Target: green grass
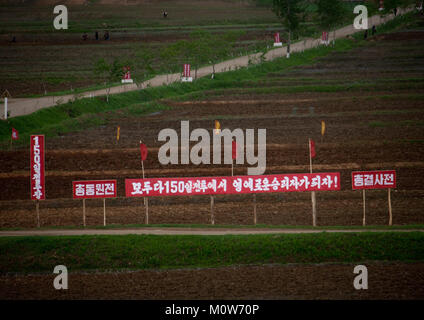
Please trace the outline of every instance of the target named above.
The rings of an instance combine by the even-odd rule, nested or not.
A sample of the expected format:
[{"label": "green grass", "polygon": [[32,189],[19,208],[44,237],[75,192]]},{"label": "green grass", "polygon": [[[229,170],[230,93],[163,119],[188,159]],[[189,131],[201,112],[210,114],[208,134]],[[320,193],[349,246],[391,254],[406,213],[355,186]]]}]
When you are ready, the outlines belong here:
[{"label": "green grass", "polygon": [[424,261],[424,234],[420,232],[401,233],[336,233],[267,235],[187,236],[128,235],[124,236],[73,236],[51,237],[0,237],[0,273],[13,272],[51,272],[55,265],[66,265],[69,271],[87,270],[157,269],[209,267],[249,264],[324,263],[341,262],[345,263],[373,261]]}]

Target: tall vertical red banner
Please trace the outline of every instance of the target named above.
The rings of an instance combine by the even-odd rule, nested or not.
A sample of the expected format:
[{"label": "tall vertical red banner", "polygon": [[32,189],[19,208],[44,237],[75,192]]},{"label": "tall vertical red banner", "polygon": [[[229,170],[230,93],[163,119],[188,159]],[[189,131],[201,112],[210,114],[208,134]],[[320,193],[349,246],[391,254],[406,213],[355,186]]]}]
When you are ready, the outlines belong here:
[{"label": "tall vertical red banner", "polygon": [[45,200],[45,152],[44,135],[31,135],[30,148],[30,161],[31,163],[30,174],[31,184],[30,182],[31,190],[31,200]]},{"label": "tall vertical red banner", "polygon": [[184,69],[183,76],[186,77],[190,77],[190,64],[184,64]]}]

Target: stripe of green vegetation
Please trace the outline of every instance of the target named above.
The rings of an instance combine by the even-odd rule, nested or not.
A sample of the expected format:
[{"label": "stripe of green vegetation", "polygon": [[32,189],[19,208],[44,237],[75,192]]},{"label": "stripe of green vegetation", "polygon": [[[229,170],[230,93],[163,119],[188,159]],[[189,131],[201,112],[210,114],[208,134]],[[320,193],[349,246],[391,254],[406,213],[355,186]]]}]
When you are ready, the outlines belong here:
[{"label": "stripe of green vegetation", "polygon": [[314,263],[382,261],[424,261],[424,234],[420,232],[409,233],[354,233],[350,234],[336,233],[271,235],[183,236],[130,235],[122,236],[79,236],[57,237],[20,237],[0,238],[0,273],[13,272],[27,272],[50,271],[58,264],[66,265],[71,271],[96,269],[103,270],[202,267],[211,267],[246,264],[273,263]]}]

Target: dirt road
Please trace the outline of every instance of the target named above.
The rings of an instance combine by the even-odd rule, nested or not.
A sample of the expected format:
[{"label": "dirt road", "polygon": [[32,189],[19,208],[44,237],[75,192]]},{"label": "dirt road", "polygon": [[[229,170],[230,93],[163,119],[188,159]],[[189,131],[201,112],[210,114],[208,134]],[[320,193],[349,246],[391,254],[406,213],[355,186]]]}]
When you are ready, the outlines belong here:
[{"label": "dirt road", "polygon": [[412,229],[408,230],[400,229],[331,229],[247,229],[234,229],[218,228],[214,229],[198,228],[138,228],[136,229],[111,229],[107,230],[103,229],[78,229],[68,230],[64,229],[52,230],[33,230],[11,231],[0,231],[0,237],[21,236],[65,236],[88,235],[127,235],[131,234],[140,235],[222,235],[243,235],[266,234],[291,234],[320,233],[324,232],[329,233],[346,233],[369,232],[423,232],[424,230],[420,229]]},{"label": "dirt road", "polygon": [[[8,108],[10,113],[9,117],[13,117],[30,114],[40,109],[49,107],[68,102],[74,98],[74,93],[69,95],[34,98],[25,98],[9,99]],[[111,88],[110,94],[114,94],[136,90],[149,86],[153,87],[170,84],[180,80],[180,73],[175,73],[166,75],[159,75],[141,84],[140,88],[136,84],[124,85]],[[246,66],[250,63],[259,63],[262,52],[225,61],[220,63],[215,66],[215,72],[218,73],[227,71]],[[302,52],[303,50],[312,48],[320,45],[320,38],[316,39],[311,38],[295,43],[291,45],[291,52]],[[286,46],[268,51],[265,56],[266,60],[272,60],[279,57],[286,56],[287,50]],[[336,30],[335,35],[335,39],[343,38],[357,32],[352,25],[350,25]],[[370,26],[375,25],[379,25],[393,19],[395,15],[391,14],[382,18],[378,15],[370,17],[368,23]],[[77,97],[82,98],[88,98],[98,96],[107,95],[107,89],[102,89],[83,93]],[[203,77],[212,74],[213,70],[213,66],[208,66],[199,69],[197,73],[197,77]],[[398,11],[400,15],[414,9],[406,9]],[[333,32],[331,32],[330,41],[333,40]]]}]

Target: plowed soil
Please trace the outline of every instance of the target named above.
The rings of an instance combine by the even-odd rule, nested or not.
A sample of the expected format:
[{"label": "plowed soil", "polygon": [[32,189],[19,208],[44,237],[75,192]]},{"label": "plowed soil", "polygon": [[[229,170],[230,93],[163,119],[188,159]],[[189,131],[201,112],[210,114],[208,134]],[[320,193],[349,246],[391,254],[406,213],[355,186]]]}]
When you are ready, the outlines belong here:
[{"label": "plowed soil", "polygon": [[[190,129],[207,128],[212,133],[215,119],[220,119],[221,127],[232,129],[263,128],[267,129],[267,158],[265,174],[277,173],[309,172],[308,138],[315,139],[317,155],[313,160],[314,171],[340,171],[342,192],[317,192],[318,225],[359,225],[362,221],[362,193],[351,189],[351,171],[362,170],[395,169],[397,173],[397,188],[392,192],[393,224],[424,224],[422,209],[424,205],[422,179],[424,172],[424,120],[422,90],[397,87],[397,83],[417,84],[424,73],[424,60],[416,58],[422,53],[424,32],[412,32],[376,38],[366,46],[318,60],[314,65],[296,68],[285,75],[274,72],[256,87],[294,85],[285,78],[296,79],[295,84],[299,85],[331,79],[354,83],[361,81],[387,86],[386,90],[349,90],[338,92],[308,92],[267,95],[241,92],[218,97],[205,93],[205,100],[184,102],[164,101],[172,109],[141,117],[118,117],[104,126],[47,139],[46,156],[46,180],[47,200],[40,203],[41,226],[80,225],[82,221],[81,201],[72,201],[72,181],[82,179],[118,179],[118,199],[107,199],[107,223],[145,223],[143,199],[124,199],[124,182],[126,178],[136,178],[142,176],[138,147],[139,140],[143,139],[149,148],[148,160],[144,163],[147,177],[169,177],[231,175],[231,166],[222,164],[208,165],[161,165],[156,154],[163,143],[156,141],[160,130],[171,127],[180,133],[181,120],[190,120]],[[29,150],[1,151],[0,162],[0,184],[3,188],[0,194],[0,227],[35,227],[35,205],[29,200]],[[307,225],[311,223],[310,195],[306,193],[258,194],[258,223]],[[210,223],[210,197],[193,197],[149,198],[149,223]],[[253,211],[252,196],[240,196],[217,196],[215,202],[215,223],[220,224],[253,224]],[[367,194],[368,224],[384,224],[388,223],[387,190],[369,190]],[[101,224],[103,216],[102,200],[88,200],[87,205],[87,225]],[[235,165],[235,175],[247,174],[247,163]],[[118,145],[115,138],[117,125],[121,126],[121,137]],[[327,124],[324,138],[320,133],[322,119]]]},{"label": "plowed soil", "polygon": [[356,276],[353,272],[355,265],[348,264],[239,266],[220,268],[171,270],[104,273],[69,273],[68,290],[55,290],[53,286],[54,274],[15,275],[0,276],[0,299],[191,299],[238,299],[242,300],[255,299],[329,299],[424,299],[424,290],[423,263],[367,263],[368,275],[368,290],[356,290],[353,286],[353,281]]}]

